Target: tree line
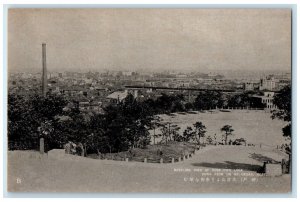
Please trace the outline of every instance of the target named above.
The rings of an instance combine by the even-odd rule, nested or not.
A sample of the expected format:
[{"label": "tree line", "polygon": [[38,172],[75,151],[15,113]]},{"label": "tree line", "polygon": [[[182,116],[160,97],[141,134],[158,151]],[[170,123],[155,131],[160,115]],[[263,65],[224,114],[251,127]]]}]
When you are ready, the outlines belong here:
[{"label": "tree line", "polygon": [[145,102],[151,109],[155,114],[161,114],[179,112],[183,112],[193,110],[208,110],[218,108],[248,108],[246,107],[253,108],[257,108],[262,109],[266,107],[265,103],[261,103],[259,99],[254,98],[253,95],[259,93],[254,91],[248,91],[240,93],[230,94],[226,94],[221,92],[215,91],[200,91],[193,102],[189,102],[183,94],[173,95],[174,94],[168,95],[162,92],[161,96],[156,99],[147,99]]},{"label": "tree line", "polygon": [[13,94],[9,94],[8,99],[8,135],[9,149],[37,149],[39,138],[43,137],[47,143],[48,150],[54,148],[62,148],[65,143],[70,141],[84,144],[86,150],[96,152],[116,152],[128,150],[129,148],[144,147],[150,143],[150,136],[148,131],[153,115],[146,105],[135,100],[132,95],[127,96],[123,103],[116,105],[110,105],[104,108],[105,114],[100,114],[90,113],[92,114],[80,113],[78,106],[68,111],[63,110],[67,103],[64,97],[57,95],[49,94],[45,97],[36,94],[26,97]]},{"label": "tree line", "polygon": [[[191,110],[191,109],[204,110],[225,106],[251,106],[251,97],[252,93],[248,92],[234,95],[230,99],[221,93],[208,91],[209,92],[200,92],[193,103],[186,102],[183,95],[169,95],[163,94],[155,100],[149,99],[141,102],[136,100],[132,95],[127,96],[125,100],[117,105],[110,105],[104,108],[105,113],[101,114],[92,113],[88,114],[80,112],[78,106],[67,111],[64,108],[68,102],[63,96],[48,93],[46,97],[36,94],[25,96],[10,93],[8,96],[8,137],[9,149],[37,149],[39,137],[45,138],[47,149],[60,148],[68,141],[79,142],[83,144],[86,151],[91,152],[104,153],[125,151],[131,148],[144,148],[150,143],[151,137],[148,130],[154,129],[154,140],[159,137],[155,132],[155,128],[160,128],[162,136],[162,142],[167,143],[170,141],[195,141],[200,144],[201,137],[205,136],[205,127],[201,122],[197,122],[191,127],[186,128],[183,134],[179,134],[179,126],[169,123],[161,124],[157,114],[170,113]],[[283,111],[273,112],[274,116],[286,120],[290,120],[292,115],[288,114],[283,116]],[[286,106],[281,106],[282,100],[276,97],[273,102],[278,103],[279,109]],[[229,129],[223,129],[227,135],[232,133],[230,126]],[[289,131],[290,123],[283,131]],[[279,96],[288,96],[283,91]],[[212,136],[207,138],[212,141]]]}]

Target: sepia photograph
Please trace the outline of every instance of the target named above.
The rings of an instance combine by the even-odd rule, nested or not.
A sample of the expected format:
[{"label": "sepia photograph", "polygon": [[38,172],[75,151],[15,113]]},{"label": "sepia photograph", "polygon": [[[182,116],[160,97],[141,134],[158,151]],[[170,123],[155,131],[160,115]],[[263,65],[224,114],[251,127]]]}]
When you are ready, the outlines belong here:
[{"label": "sepia photograph", "polygon": [[292,192],[292,107],[291,94],[292,72],[292,8],[248,8],[46,8],[8,8],[7,22],[7,193],[132,193],[185,194],[234,193],[287,194]]}]

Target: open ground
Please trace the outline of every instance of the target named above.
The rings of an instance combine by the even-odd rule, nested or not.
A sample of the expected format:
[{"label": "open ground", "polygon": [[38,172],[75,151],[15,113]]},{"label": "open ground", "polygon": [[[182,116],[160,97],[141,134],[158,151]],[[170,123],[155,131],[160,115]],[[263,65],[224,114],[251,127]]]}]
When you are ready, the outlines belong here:
[{"label": "open ground", "polygon": [[[262,110],[231,110],[231,112],[221,112],[218,110],[213,110],[213,112],[206,111],[205,113],[198,112],[194,113],[190,113],[180,114],[175,112],[173,116],[165,115],[160,115],[164,122],[169,122],[173,124],[177,124],[181,128],[179,132],[180,134],[185,130],[187,126],[191,126],[197,121],[201,121],[206,127],[206,137],[209,136],[213,137],[215,133],[218,141],[221,142],[222,136],[222,132],[219,130],[225,125],[230,125],[234,128],[233,136],[229,137],[228,142],[230,138],[231,139],[244,138],[247,140],[247,143],[258,144],[256,145],[262,144],[271,146],[275,147],[285,142],[285,140],[282,134],[282,128],[287,124],[282,121],[277,119],[271,120],[271,114]],[[161,132],[157,129],[156,132],[158,134]],[[153,134],[153,131],[150,132]]]},{"label": "open ground", "polygon": [[[225,192],[236,193],[288,193],[291,189],[291,182],[290,175],[285,175],[274,177],[264,176],[256,173],[263,164],[264,159],[271,159],[278,161],[287,157],[282,153],[271,150],[263,149],[255,147],[235,146],[211,146],[197,152],[193,157],[182,162],[171,164],[160,164],[106,160],[97,160],[76,156],[61,158],[51,158],[46,155],[42,156],[29,154],[34,152],[27,151],[27,155],[25,155],[26,151],[13,151],[8,153],[8,190],[15,192],[95,192],[106,193],[110,192],[123,193],[217,193]],[[243,176],[236,176],[237,182],[217,182],[217,178],[222,179],[221,176],[213,176],[215,180],[213,183],[210,175],[210,182],[200,182],[195,180],[200,180],[202,176],[202,172],[193,172],[194,169],[201,169],[211,174],[213,169],[224,169],[233,176],[237,171],[247,177],[247,181],[241,181]],[[185,172],[186,168],[192,172]],[[256,178],[252,182],[252,176]]]},{"label": "open ground", "polygon": [[[291,180],[289,174],[273,177],[257,174],[263,165],[264,161],[280,162],[283,158],[287,158],[286,154],[277,150],[273,147],[283,142],[281,128],[285,123],[270,118],[270,114],[262,111],[236,111],[232,112],[203,113],[169,116],[163,115],[164,121],[169,121],[180,126],[192,125],[195,121],[202,121],[207,127],[207,136],[216,133],[220,135],[220,128],[226,124],[232,125],[235,130],[235,138],[245,137],[248,142],[257,144],[264,143],[272,147],[220,145],[216,146],[212,145],[198,151],[190,158],[180,162],[166,164],[118,161],[108,160],[98,160],[71,155],[55,156],[42,155],[33,151],[8,151],[8,191],[15,192],[97,192],[106,193],[110,192],[121,193],[224,193],[286,193],[291,191]],[[213,169],[221,169],[217,173],[229,173],[233,176],[238,172],[240,176],[236,176],[236,181],[225,182],[221,181],[224,176],[216,175]],[[212,173],[212,176],[203,176],[203,172]]]}]

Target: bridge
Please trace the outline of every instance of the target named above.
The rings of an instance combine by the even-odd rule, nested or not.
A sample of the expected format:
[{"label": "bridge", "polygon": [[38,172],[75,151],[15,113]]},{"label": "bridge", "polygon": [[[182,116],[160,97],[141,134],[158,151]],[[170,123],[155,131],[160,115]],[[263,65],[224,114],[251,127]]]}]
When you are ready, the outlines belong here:
[{"label": "bridge", "polygon": [[194,88],[188,88],[184,87],[180,88],[171,87],[167,87],[149,86],[143,86],[128,85],[124,86],[126,89],[130,89],[135,90],[135,95],[137,95],[137,90],[144,89],[150,89],[151,91],[155,90],[159,90],[176,91],[187,91],[188,93],[188,100],[190,103],[191,97],[191,91],[205,91],[222,92],[236,92],[236,90],[220,89],[212,89]]},{"label": "bridge", "polygon": [[125,88],[130,89],[136,89],[134,90],[141,89],[146,89],[157,90],[161,90],[178,91],[205,91],[222,92],[236,92],[236,90],[222,89],[211,89],[195,88],[179,87],[181,88],[170,87],[166,87],[150,86],[138,86],[132,85],[134,86],[128,85],[125,86]]}]

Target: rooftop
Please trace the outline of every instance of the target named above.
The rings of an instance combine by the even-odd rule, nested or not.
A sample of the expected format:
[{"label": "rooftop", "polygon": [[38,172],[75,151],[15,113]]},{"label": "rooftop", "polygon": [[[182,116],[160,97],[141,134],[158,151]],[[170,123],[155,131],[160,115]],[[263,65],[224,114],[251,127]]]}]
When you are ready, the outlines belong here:
[{"label": "rooftop", "polygon": [[121,92],[123,91],[118,91],[114,92],[111,94],[107,96],[107,98],[112,99],[117,99],[122,100],[126,98],[128,94],[128,92],[127,91]]}]

